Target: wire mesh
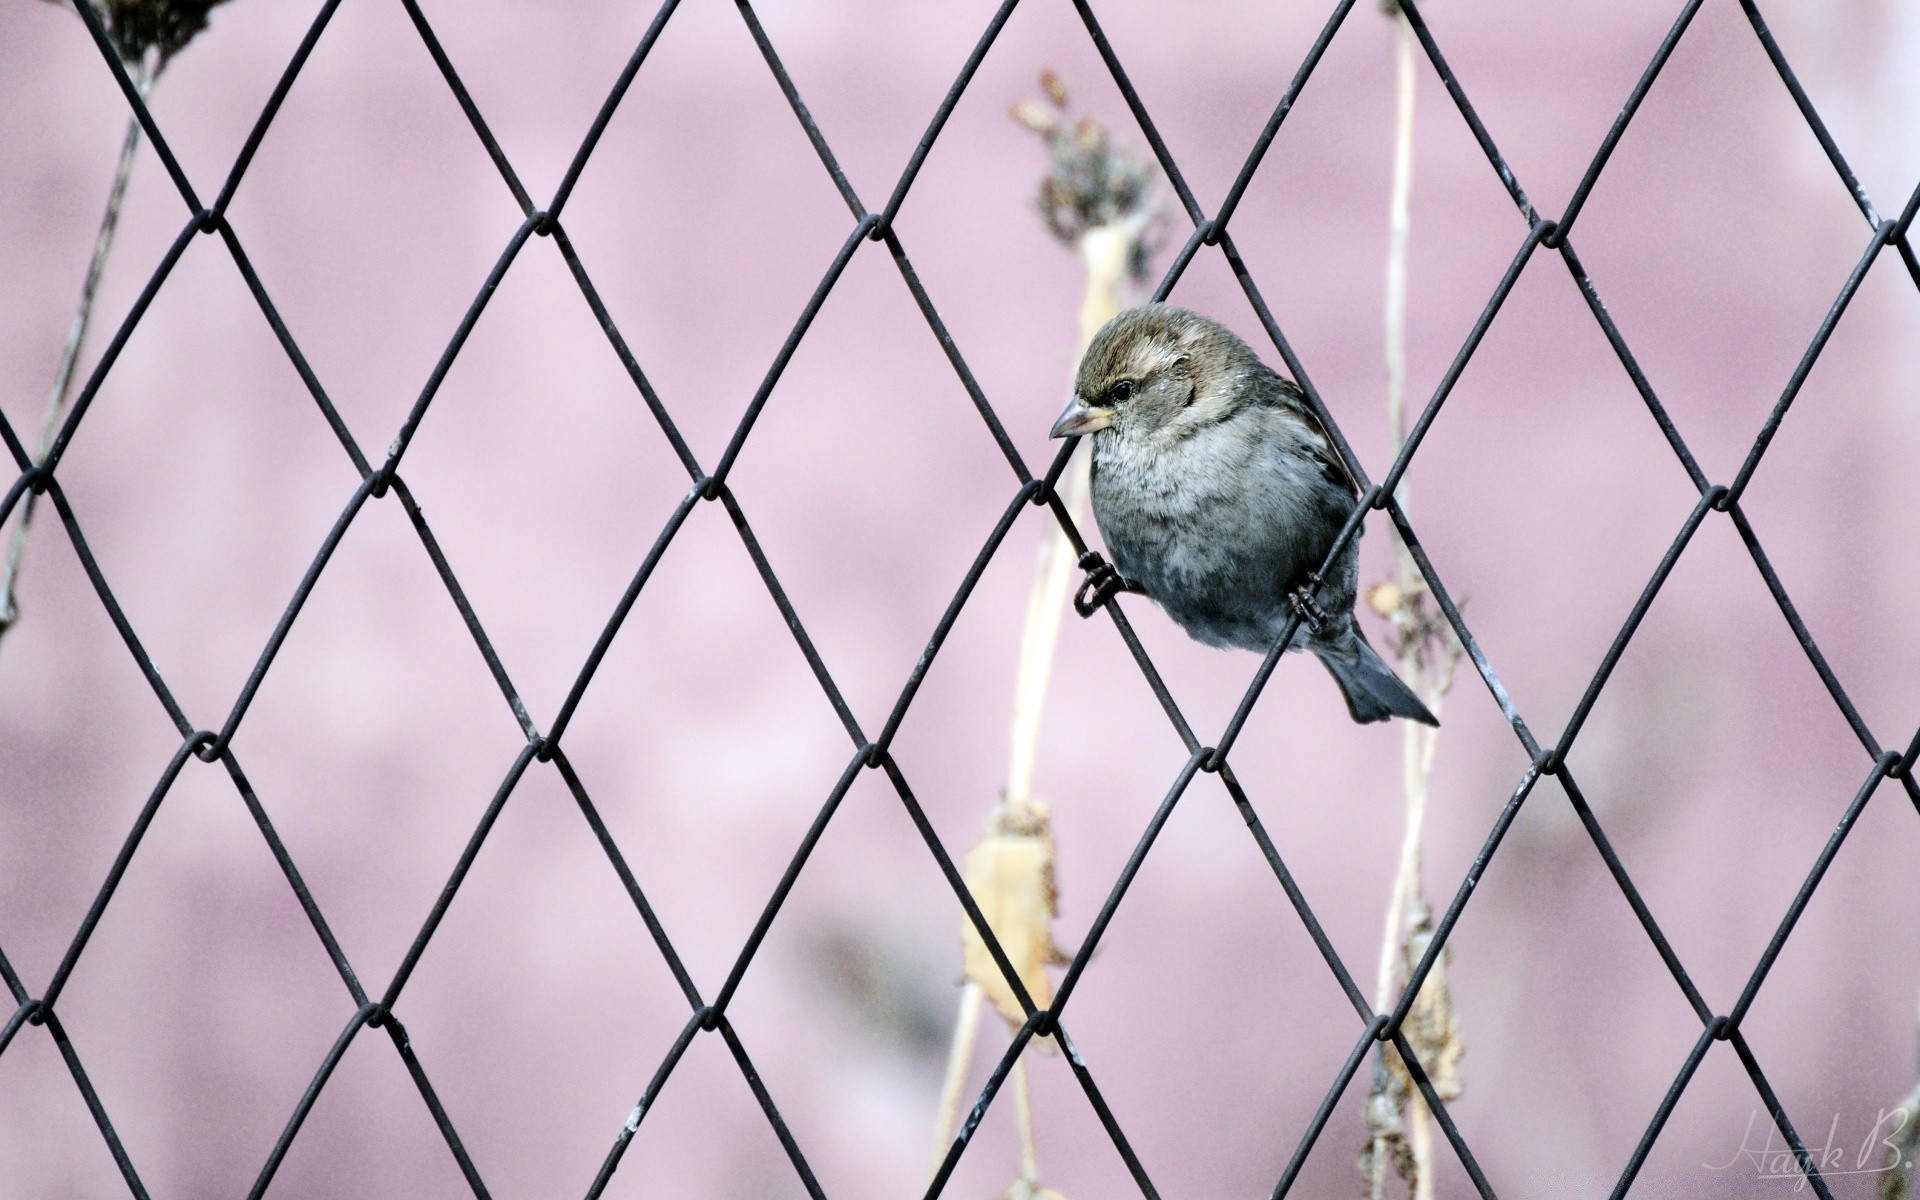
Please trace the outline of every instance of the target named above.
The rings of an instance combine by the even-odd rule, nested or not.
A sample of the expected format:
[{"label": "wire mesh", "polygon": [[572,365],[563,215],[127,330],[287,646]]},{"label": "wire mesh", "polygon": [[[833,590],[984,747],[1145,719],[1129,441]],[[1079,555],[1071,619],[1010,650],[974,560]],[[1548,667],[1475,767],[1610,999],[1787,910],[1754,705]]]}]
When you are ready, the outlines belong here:
[{"label": "wire mesh", "polygon": [[[1330,434],[1364,496],[1328,557],[1330,563],[1375,512],[1397,530],[1528,760],[1394,1006],[1375,1012],[1327,935],[1235,773],[1230,755],[1294,630],[1290,623],[1217,737],[1203,738],[1182,713],[1116,599],[1103,610],[1188,752],[1044,1009],[1036,1009],[890,748],[953,626],[1025,508],[1045,507],[1080,553],[1089,547],[1055,490],[1073,446],[1040,467],[1024,460],[916,271],[894,222],[929,154],[1019,0],[1005,0],[983,30],[880,207],[857,195],[750,2],[736,4],[755,45],[851,217],[843,239],[718,457],[702,463],[647,377],[568,237],[564,216],[577,182],[679,3],[669,0],[657,11],[544,206],[524,186],[417,1],[402,0],[414,28],[522,215],[385,452],[370,455],[354,438],[275,306],[226,214],[263,139],[339,6],[330,0],[318,12],[210,204],[197,194],[94,9],[77,9],[183,202],[188,217],[79,392],[49,452],[37,461],[2,416],[0,434],[19,471],[0,503],[1,519],[32,493],[51,504],[98,597],[180,739],[54,972],[36,991],[0,956],[0,972],[16,1006],[0,1030],[0,1054],[30,1027],[51,1037],[132,1195],[149,1193],[60,1018],[59,1000],[158,811],[191,759],[223,766],[355,1006],[259,1170],[249,1195],[265,1193],[347,1049],[370,1031],[386,1034],[474,1195],[490,1194],[399,1019],[408,983],[515,789],[534,762],[555,766],[686,1000],[686,1022],[628,1112],[609,1121],[606,1157],[584,1195],[600,1195],[693,1041],[716,1036],[738,1067],[808,1194],[826,1195],[729,1016],[729,1007],[810,857],[857,778],[870,770],[883,776],[1028,1015],[982,1087],[925,1195],[940,1196],[1021,1053],[1035,1037],[1051,1035],[1143,1197],[1159,1194],[1069,1033],[1068,1010],[1084,971],[1174,809],[1199,774],[1218,775],[1272,873],[1354,1011],[1354,1042],[1270,1192],[1285,1197],[1373,1046],[1395,1046],[1474,1188],[1496,1194],[1402,1031],[1415,998],[1515,820],[1541,780],[1555,779],[1701,1028],[1612,1191],[1625,1196],[1714,1041],[1729,1042],[1815,1194],[1833,1194],[1742,1032],[1742,1023],[1816,888],[1868,803],[1890,782],[1920,810],[1920,787],[1912,777],[1920,733],[1891,749],[1868,726],[1810,633],[1741,507],[1742,494],[1870,268],[1890,250],[1919,289],[1920,267],[1908,235],[1920,203],[1918,188],[1888,217],[1870,199],[1806,94],[1754,0],[1739,5],[1784,87],[1857,206],[1864,225],[1859,256],[1733,476],[1716,483],[1701,466],[1642,370],[1574,249],[1572,231],[1608,161],[1703,4],[1688,0],[1636,82],[1559,217],[1539,213],[1480,119],[1414,0],[1402,4],[1423,51],[1520,218],[1512,259],[1385,474],[1370,479],[1267,305],[1231,235],[1232,219],[1288,115],[1356,4],[1336,3],[1212,214],[1197,201],[1088,0],[1072,4],[1192,226],[1154,294],[1163,299],[1199,254],[1220,254]],[[222,241],[278,341],[359,476],[222,721],[208,728],[191,721],[146,651],[93,554],[59,481],[58,466],[130,337],[190,243],[203,234]],[[1567,764],[1570,750],[1656,597],[1702,526],[1729,521],[1780,612],[1861,747],[1862,780],[1731,1008],[1716,1013],[1669,942]],[[1544,741],[1528,725],[1427,553],[1394,491],[1523,271],[1541,253],[1560,259],[1698,497],[1561,730]],[[370,988],[354,970],[247,777],[232,744],[263,681],[340,541],[370,503],[401,506],[526,739],[391,979]],[[848,757],[717,991],[703,995],[566,753],[563,740],[579,702],[655,569],[697,506],[722,507],[848,737]],[[401,473],[415,434],[499,284],[534,238],[551,239],[640,397],[687,473],[687,489],[638,565],[548,729],[534,722]],[[856,720],[728,482],[773,390],[852,258],[863,253],[892,261],[1006,463],[1009,478],[999,519],[967,569],[877,733]]]}]

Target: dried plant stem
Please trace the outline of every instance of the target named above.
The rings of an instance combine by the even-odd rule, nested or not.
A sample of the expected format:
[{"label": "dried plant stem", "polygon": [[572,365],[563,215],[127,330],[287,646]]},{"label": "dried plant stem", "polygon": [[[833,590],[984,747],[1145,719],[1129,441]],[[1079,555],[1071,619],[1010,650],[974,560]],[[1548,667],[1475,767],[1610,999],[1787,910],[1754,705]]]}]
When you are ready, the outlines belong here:
[{"label": "dried plant stem", "polygon": [[[130,117],[90,263],[44,414],[36,462],[44,462],[60,429],[77,365],[90,324],[99,285],[113,245],[119,219],[142,133],[137,117]],[[0,638],[11,629],[18,617],[16,590],[37,496],[32,491],[20,499],[4,564],[0,569]],[[143,58],[128,64],[131,77],[142,98],[146,96],[159,70]]]},{"label": "dried plant stem", "polygon": [[[1396,119],[1385,292],[1385,357],[1389,427],[1396,453],[1407,435],[1406,372],[1406,316],[1416,81],[1415,36],[1406,15],[1395,4],[1390,11],[1396,30],[1397,70]],[[1385,917],[1374,999],[1377,1011],[1395,1005],[1417,916],[1426,912],[1422,886],[1422,847],[1432,768],[1437,748],[1438,728],[1402,721],[1404,830],[1397,869]],[[1390,615],[1398,633],[1398,663],[1402,676],[1438,717],[1459,659],[1457,645],[1437,653],[1439,633],[1423,610],[1424,582],[1411,553],[1395,533],[1396,563]],[[1369,1200],[1384,1200],[1396,1155],[1388,1140],[1395,1124],[1404,1132],[1403,1172],[1408,1176],[1416,1200],[1431,1200],[1433,1192],[1431,1117],[1423,1094],[1407,1094],[1404,1118],[1377,1124],[1370,1120],[1371,1141],[1364,1159]],[[1395,494],[1403,509],[1410,500],[1404,480]],[[1436,970],[1426,987],[1444,987],[1444,976]],[[1381,1047],[1381,1071],[1387,1070],[1387,1048]]]},{"label": "dried plant stem", "polygon": [[[1024,629],[1017,676],[1011,738],[1011,752],[1004,803],[1013,809],[1028,809],[1042,713],[1076,556],[1062,529],[1051,525],[1041,549]],[[1080,240],[1080,253],[1087,272],[1087,288],[1081,311],[1081,350],[1104,324],[1121,310],[1127,284],[1129,255],[1138,232],[1123,225],[1103,225],[1088,230]],[[1077,454],[1062,477],[1060,493],[1064,506],[1077,523],[1084,517],[1091,453]]]},{"label": "dried plant stem", "polygon": [[950,1046],[947,1069],[941,1094],[932,1147],[932,1158],[935,1171],[944,1159],[953,1136],[963,1088],[978,1032],[982,995],[979,985],[969,979],[964,986]]},{"label": "dried plant stem", "polygon": [[[994,817],[1033,813],[1032,781],[1045,698],[1077,558],[1071,544],[1057,524],[1049,524],[1039,555],[1024,628],[1017,672],[1007,781]],[[1130,262],[1141,231],[1136,223],[1120,223],[1091,227],[1079,238],[1078,249],[1087,273],[1087,287],[1081,310],[1081,351],[1101,326],[1122,308],[1127,295]],[[966,984],[952,1037],[933,1143],[933,1171],[937,1171],[950,1146],[971,1058],[984,993],[977,983]],[[1059,490],[1064,505],[1077,523],[1084,517],[1088,487],[1090,453],[1077,454],[1063,475]],[[1016,1064],[1016,1117],[1028,1181],[1033,1183],[1034,1139],[1023,1064]]]},{"label": "dried plant stem", "polygon": [[[1404,441],[1406,430],[1405,377],[1405,336],[1407,264],[1410,218],[1414,82],[1411,26],[1397,7],[1394,16],[1398,31],[1398,102],[1386,280],[1385,333],[1388,419],[1395,448]],[[1420,837],[1425,805],[1424,779],[1433,754],[1431,728],[1406,720],[1400,724],[1403,732],[1403,782],[1407,812],[1405,834],[1380,956],[1375,1000],[1376,1008],[1388,1006],[1399,953],[1400,918],[1408,895],[1417,892],[1420,869]],[[1421,579],[1408,551],[1396,534],[1396,582],[1402,604],[1417,592]],[[1400,668],[1418,692],[1422,683],[1417,644],[1403,639],[1399,652]],[[1408,490],[1403,478],[1396,495],[1404,507],[1408,500]]]},{"label": "dried plant stem", "polygon": [[1416,1093],[1409,1102],[1412,1114],[1409,1125],[1409,1149],[1418,1172],[1415,1184],[1415,1200],[1433,1200],[1432,1147],[1431,1119],[1423,1096]]},{"label": "dried plant stem", "polygon": [[1033,1131],[1031,1101],[1026,1063],[1024,1058],[1016,1061],[1012,1069],[1017,1123],[1020,1133],[1021,1179],[1032,1187],[1039,1185],[1039,1172],[1037,1160],[1037,1147]]}]

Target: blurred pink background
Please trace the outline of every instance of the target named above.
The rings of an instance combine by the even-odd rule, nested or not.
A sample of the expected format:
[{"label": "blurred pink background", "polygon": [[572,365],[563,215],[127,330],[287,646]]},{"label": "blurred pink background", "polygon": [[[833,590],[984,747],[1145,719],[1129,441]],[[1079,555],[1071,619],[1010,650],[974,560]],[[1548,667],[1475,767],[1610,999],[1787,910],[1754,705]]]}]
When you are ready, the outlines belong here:
[{"label": "blurred pink background", "polygon": [[[216,238],[191,244],[84,420],[59,475],[111,588],[192,722],[216,729],[357,478]],[[1869,766],[1724,518],[1711,517],[1683,558],[1578,740],[1571,764],[1649,905],[1715,1012],[1726,1012]],[[1732,0],[1708,0],[1590,198],[1573,240],[1629,343],[1710,477],[1728,482],[1870,234]],[[390,498],[355,520],[241,725],[233,747],[362,981],[382,992],[524,739],[412,529]],[[133,1162],[156,1198],[243,1195],[353,1005],[221,767],[188,763],[58,1005]],[[1555,738],[1695,496],[1556,256],[1537,254],[1409,471],[1412,513],[1433,560],[1533,730]],[[852,749],[722,511],[696,507],[590,686],[564,744],[702,992],[711,998]],[[520,216],[400,5],[348,0],[321,39],[234,200],[231,220],[289,328],[365,451],[378,461]],[[563,219],[620,328],[703,464],[711,465],[852,222],[731,4],[686,0],[609,127]],[[521,782],[395,1010],[482,1176],[496,1197],[580,1195],[689,1010],[554,769],[537,763]],[[1069,1006],[1067,1025],[1161,1195],[1206,1200],[1268,1193],[1360,1027],[1216,780],[1202,775],[1176,810]],[[776,388],[731,481],[819,651],[871,737],[1016,484],[881,246],[863,244]],[[505,278],[403,460],[407,478],[532,716],[543,729],[687,481],[549,241],[533,239]],[[1528,802],[1456,929],[1450,970],[1467,1047],[1458,1125],[1502,1196],[1586,1196],[1609,1190],[1700,1028],[1556,786]],[[919,1194],[959,974],[958,907],[889,787],[869,772],[849,792],[728,1011],[826,1193],[839,1199]],[[1873,268],[1743,501],[1807,625],[1883,746],[1904,748],[1920,718],[1918,295],[1892,254]],[[21,621],[0,646],[0,948],[39,995],[178,740],[44,506],[24,566]],[[1144,145],[1070,5],[1029,0],[994,44],[899,215],[899,235],[980,383],[1036,469],[1073,360],[1080,273],[1030,209],[1041,151],[1006,115],[1048,65],[1126,142]],[[1381,312],[1392,113],[1392,24],[1363,2],[1334,42],[1234,217],[1233,231],[1274,313],[1371,472],[1386,469]],[[1742,1027],[1808,1142],[1855,1155],[1914,1080],[1920,820],[1894,785],[1870,801]],[[14,0],[0,12],[0,404],[23,438],[37,430],[125,123],[125,104],[72,13]],[[1322,670],[1285,661],[1234,752],[1236,768],[1334,944],[1369,989],[1400,832],[1398,730],[1351,726]],[[1679,7],[1675,0],[1569,5],[1439,2],[1427,14],[1464,87],[1540,210],[1557,215]],[[1046,719],[1038,788],[1056,813],[1063,943],[1074,948],[1186,755],[1109,624],[1068,620]],[[757,10],[855,189],[878,210],[994,6],[767,2]],[[1322,22],[1326,4],[1099,4],[1110,37],[1203,205],[1215,208]],[[651,5],[428,2],[423,7],[519,174],[543,204],[650,18]],[[1015,651],[1043,515],[1028,509],[985,575],[900,732],[895,752],[951,854],[964,855],[1004,777]],[[1411,255],[1410,391],[1429,397],[1525,233],[1493,171],[1423,64]],[[1777,36],[1882,213],[1898,213],[1920,168],[1920,13],[1888,0],[1768,3]],[[460,1196],[467,1187],[384,1033],[352,1046],[273,1182],[282,1196]],[[759,1199],[805,1192],[723,1044],[694,1040],[607,1194]],[[315,8],[237,0],[164,75],[153,109],[202,197],[211,198]],[[25,1028],[0,1059],[0,1199],[113,1196],[125,1188],[46,1030]],[[1446,707],[1428,842],[1429,896],[1443,908],[1527,763],[1485,687],[1466,674]],[[1637,1196],[1789,1195],[1738,1155],[1771,1127],[1738,1058],[1715,1045],[1638,1178]],[[1072,1200],[1137,1192],[1062,1059],[1033,1063],[1042,1176]],[[188,213],[144,148],[82,370],[90,366]],[[1146,602],[1127,609],[1201,738],[1217,737],[1258,661],[1195,646]],[[1356,1196],[1364,1069],[1313,1151],[1295,1195]],[[946,1194],[997,1197],[1018,1169],[1009,1104],[995,1105]],[[1218,252],[1203,250],[1172,295],[1270,346]],[[1390,538],[1372,522],[1363,571],[1385,575]],[[1872,1174],[1836,1174],[1836,1195],[1876,1195]],[[1006,1041],[990,1018],[971,1089]],[[1471,1190],[1443,1147],[1438,1194]]]}]

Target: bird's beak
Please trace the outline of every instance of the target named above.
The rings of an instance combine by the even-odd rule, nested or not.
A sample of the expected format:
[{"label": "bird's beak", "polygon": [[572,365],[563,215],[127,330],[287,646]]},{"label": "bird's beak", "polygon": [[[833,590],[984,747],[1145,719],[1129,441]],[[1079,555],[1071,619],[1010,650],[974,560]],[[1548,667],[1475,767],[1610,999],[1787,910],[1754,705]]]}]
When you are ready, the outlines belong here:
[{"label": "bird's beak", "polygon": [[1106,429],[1110,426],[1113,414],[1111,409],[1089,406],[1076,395],[1066,407],[1052,428],[1050,436],[1054,438],[1088,434]]}]

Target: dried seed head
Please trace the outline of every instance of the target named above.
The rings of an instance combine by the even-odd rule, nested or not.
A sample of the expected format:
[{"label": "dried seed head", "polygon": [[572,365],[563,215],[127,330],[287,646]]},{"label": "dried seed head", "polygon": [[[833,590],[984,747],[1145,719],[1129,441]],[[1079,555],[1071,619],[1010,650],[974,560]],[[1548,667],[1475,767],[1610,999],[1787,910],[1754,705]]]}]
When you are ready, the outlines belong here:
[{"label": "dried seed head", "polygon": [[[1406,1037],[1439,1098],[1446,1103],[1459,1098],[1464,1086],[1458,1067],[1465,1051],[1446,976],[1450,949],[1443,947],[1414,1001],[1403,1027]],[[1433,935],[1431,911],[1425,901],[1415,897],[1410,903],[1410,920],[1404,944],[1403,970],[1409,975],[1426,954]]]},{"label": "dried seed head", "polygon": [[1029,129],[1044,136],[1052,135],[1059,127],[1059,118],[1053,110],[1035,101],[1021,101],[1012,106],[1011,113],[1014,119]]},{"label": "dried seed head", "polygon": [[1404,1071],[1389,1066],[1388,1057],[1394,1053],[1391,1047],[1384,1047],[1382,1056],[1376,1063],[1373,1082],[1365,1112],[1368,1139],[1359,1159],[1359,1169],[1369,1197],[1384,1197],[1389,1172],[1412,1185],[1417,1173],[1417,1163],[1407,1139],[1404,1115],[1410,1084]]},{"label": "dried seed head", "polygon": [[[987,836],[968,853],[965,865],[965,881],[988,925],[1036,1006],[1050,1005],[1052,992],[1046,968],[1065,959],[1052,940],[1051,923],[1057,913],[1053,844],[1046,805],[1034,801],[1018,809],[997,808]],[[966,972],[1011,1025],[1021,1025],[1026,1014],[1003,973],[970,920],[961,920]]]},{"label": "dried seed head", "polygon": [[54,0],[55,4],[87,3],[100,19],[122,60],[129,63],[139,62],[151,48],[163,63],[188,44],[206,26],[209,10],[224,0]]},{"label": "dried seed head", "polygon": [[[1415,575],[1412,586],[1404,588],[1391,581],[1369,587],[1366,596],[1369,607],[1392,623],[1394,631],[1392,643],[1396,656],[1405,656],[1409,650],[1414,661],[1423,672],[1431,672],[1433,682],[1442,696],[1450,690],[1456,669],[1466,651],[1444,613],[1433,599],[1423,579]],[[1456,608],[1466,608],[1467,596],[1456,598]]]},{"label": "dried seed head", "polygon": [[1056,73],[1050,69],[1044,69],[1041,73],[1039,79],[1042,90],[1055,107],[1064,109],[1069,101],[1068,91],[1064,83]]},{"label": "dried seed head", "polygon": [[[1381,1045],[1365,1115],[1368,1139],[1358,1164],[1371,1196],[1383,1196],[1387,1171],[1397,1173],[1412,1193],[1419,1190],[1418,1166],[1406,1136],[1405,1112],[1417,1093],[1411,1075],[1394,1045]],[[1401,1029],[1440,1101],[1450,1102],[1458,1098],[1464,1088],[1458,1065],[1465,1051],[1446,976],[1449,953],[1444,947],[1425,979]],[[1406,929],[1400,948],[1399,979],[1406,980],[1426,953],[1432,938],[1431,908],[1417,895],[1408,900]]]},{"label": "dried seed head", "polygon": [[1042,73],[1040,84],[1052,109],[1035,100],[1014,105],[1013,118],[1045,139],[1051,166],[1037,188],[1036,205],[1050,233],[1069,246],[1076,246],[1087,231],[1112,224],[1127,227],[1135,244],[1130,263],[1136,272],[1144,270],[1148,249],[1144,244],[1161,211],[1154,194],[1155,167],[1125,148],[1116,147],[1108,130],[1093,118],[1066,119],[1067,89],[1051,71]]},{"label": "dried seed head", "polygon": [[1387,582],[1374,585],[1367,590],[1366,599],[1370,608],[1381,617],[1392,618],[1400,608],[1403,597],[1400,589],[1395,583]]}]

